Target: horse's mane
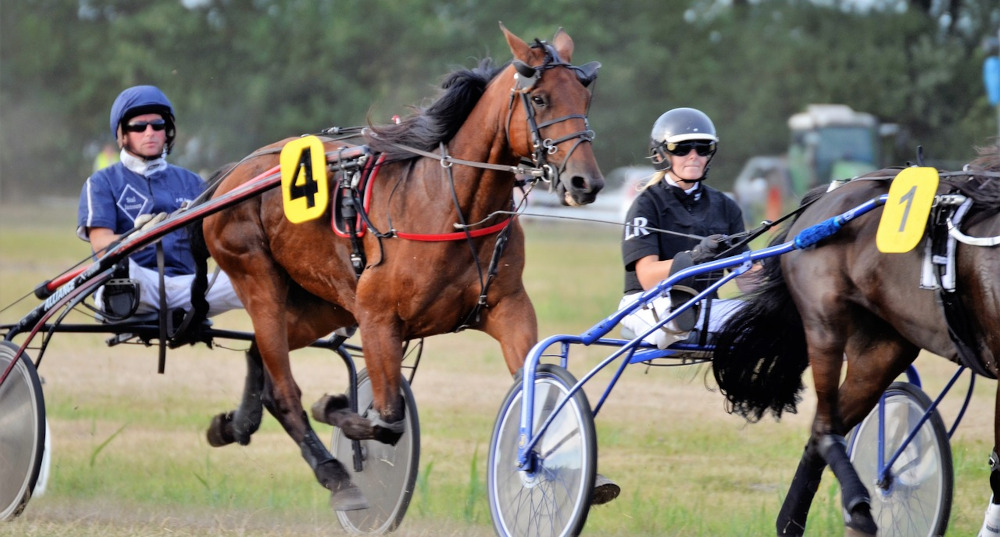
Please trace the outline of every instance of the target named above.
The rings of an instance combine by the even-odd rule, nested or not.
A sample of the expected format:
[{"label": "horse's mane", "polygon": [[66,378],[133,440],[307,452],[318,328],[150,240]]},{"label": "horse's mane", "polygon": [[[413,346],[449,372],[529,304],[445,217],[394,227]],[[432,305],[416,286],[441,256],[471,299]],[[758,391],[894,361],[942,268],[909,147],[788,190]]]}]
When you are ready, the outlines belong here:
[{"label": "horse's mane", "polygon": [[[978,148],[978,157],[964,167],[964,174],[941,177],[941,183],[973,200],[979,218],[1000,212],[1000,177],[977,174],[977,172],[1000,172],[1000,145],[993,145]],[[828,193],[828,186],[824,184],[813,188],[802,197],[800,208],[807,205]],[[858,178],[886,179],[886,172],[899,173],[900,167],[871,172],[863,175]],[[771,244],[779,244],[785,241],[788,229],[798,216],[789,221],[782,231],[775,236]]]},{"label": "horse's mane", "polygon": [[943,181],[955,189],[973,200],[974,204],[985,210],[988,215],[1000,211],[1000,177],[977,174],[977,172],[1000,172],[1000,145],[996,145],[979,149],[979,157],[968,164],[963,170],[969,175],[948,178]]},{"label": "horse's mane", "polygon": [[403,119],[400,123],[375,126],[369,121],[369,130],[366,137],[369,147],[376,152],[397,153],[402,152],[395,144],[402,144],[426,151],[434,150],[440,143],[448,142],[455,135],[483,94],[488,84],[506,65],[496,66],[491,58],[484,58],[474,69],[459,69],[446,76],[442,86],[444,92],[431,104],[425,108],[417,108],[414,113]]}]

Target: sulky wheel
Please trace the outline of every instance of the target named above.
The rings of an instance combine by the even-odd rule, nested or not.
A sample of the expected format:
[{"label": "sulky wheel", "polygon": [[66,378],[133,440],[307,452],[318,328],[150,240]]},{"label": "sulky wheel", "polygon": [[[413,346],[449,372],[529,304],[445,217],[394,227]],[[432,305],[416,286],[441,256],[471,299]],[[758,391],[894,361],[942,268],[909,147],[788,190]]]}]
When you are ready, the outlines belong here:
[{"label": "sulky wheel", "polygon": [[[488,465],[488,493],[493,524],[498,535],[506,537],[523,536],[550,537],[576,535],[582,530],[588,514],[596,469],[596,436],[591,408],[583,390],[576,391],[555,417],[533,449],[529,470],[521,470],[516,466],[523,395],[523,384],[519,373],[515,384],[508,393],[499,411],[491,441]],[[559,402],[565,399],[576,382],[572,375],[561,367],[549,364],[538,365],[534,384],[533,427],[536,432],[554,411]]]},{"label": "sulky wheel", "polygon": [[884,420],[880,418],[877,406],[849,436],[849,456],[861,480],[870,491],[872,514],[878,527],[880,536],[923,537],[943,535],[947,527],[952,502],[953,470],[949,438],[939,413],[935,410],[920,427],[917,433],[904,449],[883,480],[879,476],[879,445],[880,429],[884,433],[883,460],[888,460],[899,448],[927,411],[932,402],[916,385],[905,382],[894,382],[883,395],[885,409]]},{"label": "sulky wheel", "polygon": [[[404,433],[395,445],[384,444],[375,440],[353,441],[344,436],[339,428],[334,429],[331,450],[334,456],[345,465],[351,475],[352,481],[359,486],[370,503],[370,509],[337,512],[338,519],[347,531],[357,534],[382,534],[395,530],[401,522],[409,505],[415,487],[419,462],[419,423],[415,401],[407,380],[402,378],[401,388],[405,409]],[[361,370],[357,377],[358,412],[362,415],[372,406],[373,394],[370,380],[366,370]],[[354,445],[359,446],[361,470],[356,470]]]},{"label": "sulky wheel", "polygon": [[44,453],[45,431],[45,410],[40,381],[33,363],[24,353],[14,362],[18,347],[9,341],[0,341],[0,377],[14,361],[9,374],[0,386],[0,520],[7,520],[17,516],[22,512],[32,494],[37,481]]}]

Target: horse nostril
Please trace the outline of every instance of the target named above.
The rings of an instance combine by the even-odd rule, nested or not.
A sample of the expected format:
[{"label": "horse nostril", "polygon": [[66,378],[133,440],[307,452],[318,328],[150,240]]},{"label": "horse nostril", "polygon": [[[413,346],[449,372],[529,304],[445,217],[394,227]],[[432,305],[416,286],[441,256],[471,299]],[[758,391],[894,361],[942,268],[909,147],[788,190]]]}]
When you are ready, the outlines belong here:
[{"label": "horse nostril", "polygon": [[575,175],[569,180],[569,184],[572,189],[578,192],[584,192],[596,194],[598,192],[602,189],[604,185],[603,181],[594,179],[587,176],[579,175]]}]

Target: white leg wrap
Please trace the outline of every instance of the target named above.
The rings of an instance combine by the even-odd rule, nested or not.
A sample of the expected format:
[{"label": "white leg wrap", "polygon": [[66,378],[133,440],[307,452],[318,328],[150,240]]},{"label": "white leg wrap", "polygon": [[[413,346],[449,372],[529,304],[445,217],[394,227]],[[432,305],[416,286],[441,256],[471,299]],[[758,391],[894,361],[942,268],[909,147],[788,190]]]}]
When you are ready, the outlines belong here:
[{"label": "white leg wrap", "polygon": [[1000,505],[993,504],[992,495],[985,513],[984,523],[977,537],[1000,537]]}]

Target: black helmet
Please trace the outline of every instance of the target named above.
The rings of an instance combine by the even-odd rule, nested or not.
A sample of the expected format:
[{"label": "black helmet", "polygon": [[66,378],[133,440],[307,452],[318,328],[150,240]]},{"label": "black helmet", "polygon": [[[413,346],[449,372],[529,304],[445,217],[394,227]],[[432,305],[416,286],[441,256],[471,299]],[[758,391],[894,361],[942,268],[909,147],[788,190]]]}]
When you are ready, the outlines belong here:
[{"label": "black helmet", "polygon": [[709,150],[709,157],[713,156],[717,147],[718,139],[714,125],[710,118],[701,111],[691,108],[675,108],[664,113],[657,119],[653,126],[650,137],[650,151],[654,167],[659,170],[666,170],[670,168],[670,163],[667,153],[673,149],[674,144],[687,141],[705,141],[710,143]]},{"label": "black helmet", "polygon": [[120,93],[113,104],[110,116],[110,124],[112,135],[117,141],[119,125],[139,115],[150,113],[160,114],[167,123],[166,134],[166,149],[167,153],[171,152],[175,136],[175,120],[171,103],[163,92],[155,86],[144,85],[129,88]]}]

